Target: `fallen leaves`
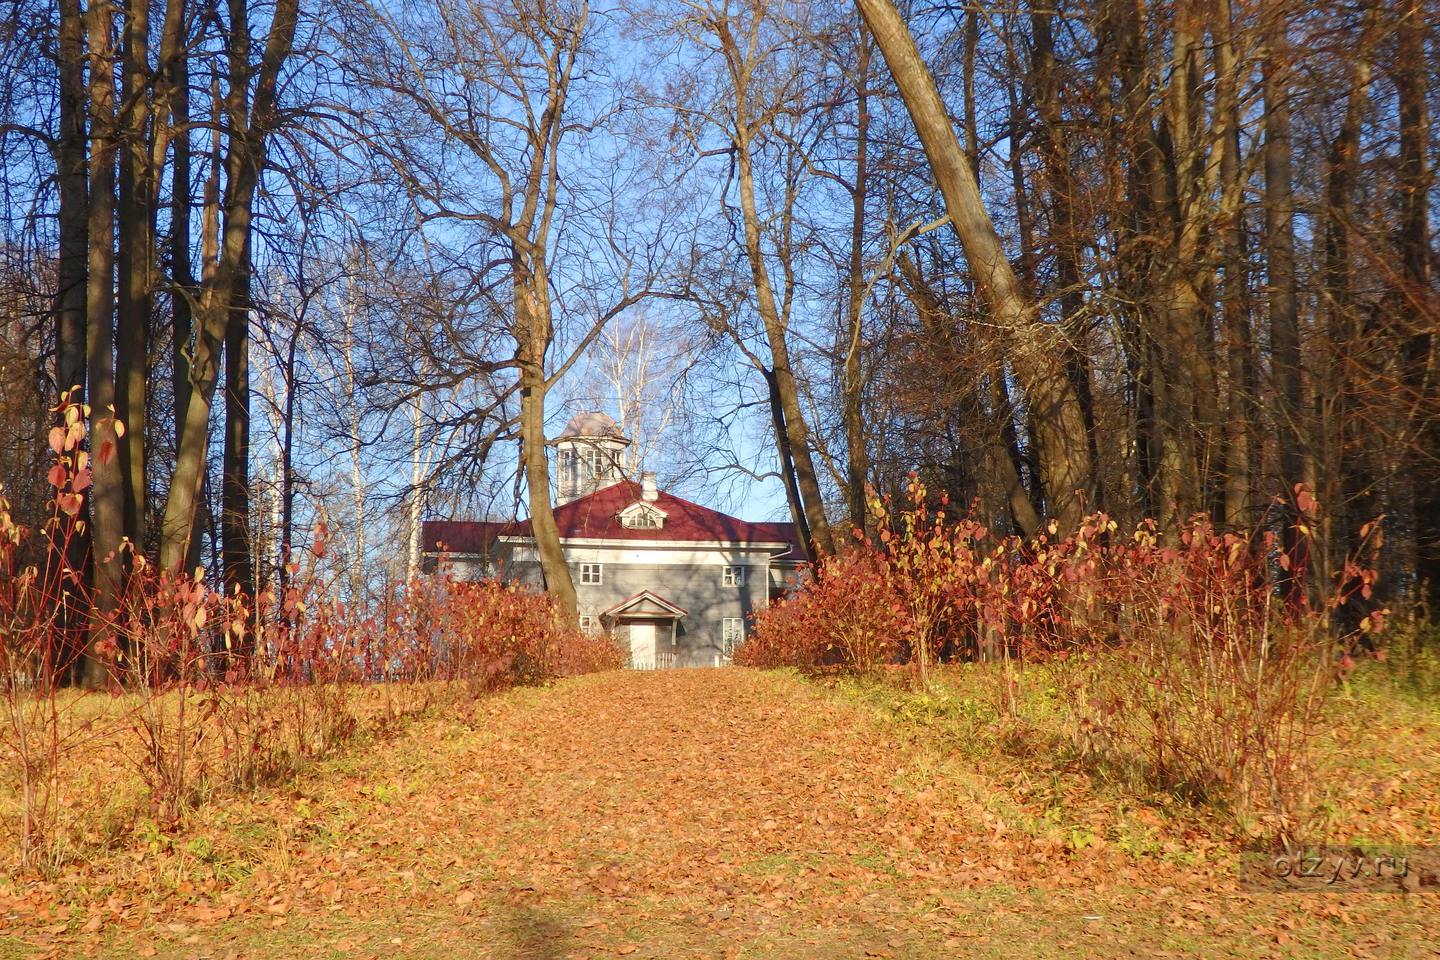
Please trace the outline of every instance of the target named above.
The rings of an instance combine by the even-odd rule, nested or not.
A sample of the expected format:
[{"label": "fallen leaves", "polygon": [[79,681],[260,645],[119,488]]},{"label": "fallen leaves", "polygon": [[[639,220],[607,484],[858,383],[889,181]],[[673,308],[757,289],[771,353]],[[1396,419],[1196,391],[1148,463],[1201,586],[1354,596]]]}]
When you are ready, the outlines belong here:
[{"label": "fallen leaves", "polygon": [[[1144,944],[1172,918],[1186,934],[1210,936],[1235,913],[1207,872],[1226,852],[1216,840],[1184,832],[1146,806],[1121,811],[1075,776],[1050,785],[1000,777],[971,763],[932,758],[864,710],[794,678],[731,670],[608,674],[484,700],[471,716],[420,722],[381,749],[316,766],[292,787],[208,811],[199,827],[211,852],[203,862],[184,853],[195,837],[182,835],[154,850],[122,849],[61,882],[0,897],[0,917],[53,943],[171,943],[204,948],[236,930],[259,945],[285,938],[321,940],[340,955],[402,954],[438,942],[524,942],[541,935],[557,940],[555,956],[688,956],[674,942],[749,943],[790,932],[838,955],[911,956],[913,939],[982,951],[999,932],[1045,921],[1066,925],[1070,937]],[[1345,917],[1308,908],[1299,896],[1245,909],[1265,914],[1263,939],[1274,948],[1276,932],[1309,943],[1315,924],[1365,924],[1371,915],[1346,904]],[[1145,827],[1159,851],[1138,870],[1110,832],[1122,815]],[[1392,804],[1429,781],[1396,773],[1374,799]],[[1080,825],[1106,841],[1076,852],[1066,835]],[[1044,816],[1050,803],[1065,812],[1055,823]],[[668,930],[669,949],[651,935]]]}]

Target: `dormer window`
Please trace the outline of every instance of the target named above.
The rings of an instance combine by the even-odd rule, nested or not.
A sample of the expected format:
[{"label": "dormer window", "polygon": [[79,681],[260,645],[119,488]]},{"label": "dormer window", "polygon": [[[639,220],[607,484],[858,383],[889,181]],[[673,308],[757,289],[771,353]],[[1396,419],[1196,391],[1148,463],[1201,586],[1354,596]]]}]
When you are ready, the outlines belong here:
[{"label": "dormer window", "polygon": [[632,504],[619,513],[619,519],[621,526],[627,529],[643,529],[650,530],[662,528],[666,515],[664,511],[650,504],[642,502]]}]

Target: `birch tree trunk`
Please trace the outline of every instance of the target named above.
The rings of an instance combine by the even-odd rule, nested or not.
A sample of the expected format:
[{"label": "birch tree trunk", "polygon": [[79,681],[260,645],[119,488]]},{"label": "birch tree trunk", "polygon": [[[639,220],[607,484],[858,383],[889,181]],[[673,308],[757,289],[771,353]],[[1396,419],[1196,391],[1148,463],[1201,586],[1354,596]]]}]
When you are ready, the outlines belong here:
[{"label": "birch tree trunk", "polygon": [[350,599],[352,606],[363,602],[365,595],[366,508],[367,487],[363,466],[362,412],[360,391],[355,360],[355,342],[354,331],[356,319],[355,295],[352,280],[346,285],[342,333],[342,353],[349,453],[351,461],[352,505],[354,513],[354,529],[350,576]]}]

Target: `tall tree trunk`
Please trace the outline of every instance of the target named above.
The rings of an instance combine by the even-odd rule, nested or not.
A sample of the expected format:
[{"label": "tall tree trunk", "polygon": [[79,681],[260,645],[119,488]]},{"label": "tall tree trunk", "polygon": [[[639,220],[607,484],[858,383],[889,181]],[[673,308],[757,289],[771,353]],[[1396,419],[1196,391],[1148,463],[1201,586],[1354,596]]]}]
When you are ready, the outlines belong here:
[{"label": "tall tree trunk", "polygon": [[851,527],[868,535],[869,529],[866,488],[869,471],[863,408],[864,377],[862,367],[864,305],[863,244],[865,236],[870,118],[868,92],[870,77],[870,39],[861,26],[858,42],[855,85],[856,93],[855,171],[851,193],[852,213],[848,278],[847,324],[848,337],[844,355],[842,386],[842,411],[847,447],[847,495]]},{"label": "tall tree trunk", "polygon": [[1028,408],[1033,415],[1049,514],[1068,530],[1077,526],[1083,513],[1083,501],[1077,494],[1091,483],[1091,464],[1085,434],[1084,418],[1079,399],[1051,342],[1052,337],[1032,303],[1027,301],[979,195],[975,176],[957,138],[945,105],[906,25],[891,0],[855,0],[887,63],[918,133],[968,261],[978,294],[1005,332]]},{"label": "tall tree trunk", "polygon": [[349,597],[352,608],[362,603],[366,592],[364,576],[366,540],[365,534],[367,486],[363,467],[362,408],[355,357],[356,298],[352,281],[346,283],[342,338],[342,352],[344,367],[345,411],[348,422],[349,451],[351,463],[352,506],[354,513],[354,531],[350,574]]},{"label": "tall tree trunk", "polygon": [[965,150],[970,169],[975,178],[977,191],[980,187],[980,153],[975,86],[976,66],[979,36],[979,9],[973,6],[966,10],[963,42],[962,91],[964,98],[964,116]]},{"label": "tall tree trunk", "polygon": [[118,272],[116,327],[116,414],[128,429],[119,443],[119,465],[124,491],[124,532],[134,545],[143,545],[146,496],[147,387],[149,370],[149,330],[153,264],[155,260],[154,207],[157,171],[151,163],[151,82],[149,59],[149,0],[128,0],[125,11],[122,46],[122,121],[118,132],[119,174],[116,213],[118,228],[117,266]]},{"label": "tall tree trunk", "polygon": [[547,439],[545,435],[545,402],[549,386],[545,368],[545,355],[554,335],[547,273],[543,260],[544,250],[523,240],[517,246],[514,270],[514,302],[520,394],[521,465],[526,479],[531,526],[546,590],[551,594],[567,617],[578,623],[578,600],[571,572],[565,557],[551,499]]},{"label": "tall tree trunk", "polygon": [[225,346],[224,443],[222,458],[221,524],[223,569],[227,595],[238,589],[249,596],[255,593],[250,526],[250,498],[249,465],[250,430],[249,316],[251,273],[251,255],[248,242],[231,296],[235,312],[227,327]]},{"label": "tall tree trunk", "polygon": [[[219,354],[236,306],[230,301],[249,241],[254,193],[265,162],[265,140],[277,122],[276,103],[279,74],[290,55],[298,16],[297,0],[278,0],[271,17],[270,28],[254,85],[253,99],[245,129],[233,129],[227,147],[223,234],[212,279],[202,291],[200,324],[191,367],[192,394],[187,409],[162,523],[160,561],[162,569],[174,570],[185,561],[204,473],[209,417],[219,372]],[[232,48],[249,49],[248,31],[243,0],[230,0]],[[236,51],[232,49],[231,114],[237,109],[232,101],[246,96],[248,84],[240,83],[250,75]]]},{"label": "tall tree trunk", "polygon": [[758,311],[765,329],[771,356],[770,370],[774,380],[773,396],[780,404],[785,435],[776,438],[781,457],[789,455],[810,537],[805,549],[811,559],[834,553],[834,544],[813,459],[809,429],[800,402],[799,391],[790,361],[788,339],[788,318],[781,314],[764,258],[748,137],[742,132],[736,139],[736,162],[747,258],[755,286]]},{"label": "tall tree trunk", "polygon": [[[55,149],[58,201],[58,256],[55,306],[56,340],[56,389],[74,403],[84,402],[87,378],[87,264],[88,250],[85,59],[85,24],[78,0],[59,0],[59,36],[57,59],[59,98],[59,133]],[[54,551],[48,559],[47,583],[58,583],[64,605],[59,622],[64,634],[55,645],[56,666],[77,680],[74,671],[84,643],[81,634],[87,605],[80,589],[89,550],[89,526],[76,522],[63,545],[50,541]]]},{"label": "tall tree trunk", "polygon": [[1394,70],[1399,102],[1399,197],[1401,212],[1398,243],[1402,272],[1403,316],[1415,318],[1403,346],[1403,382],[1413,405],[1415,422],[1409,425],[1419,457],[1407,476],[1413,515],[1416,575],[1423,585],[1422,594],[1432,616],[1440,610],[1440,452],[1440,412],[1434,405],[1440,373],[1435,334],[1440,315],[1432,282],[1428,216],[1433,178],[1428,159],[1430,121],[1425,90],[1430,76],[1426,58],[1427,12],[1424,0],[1406,0],[1398,31],[1398,54]]},{"label": "tall tree trunk", "polygon": [[[1323,218],[1320,298],[1328,343],[1317,369],[1316,456],[1320,501],[1325,509],[1326,532],[1322,539],[1327,571],[1337,570],[1354,545],[1353,533],[1380,512],[1374,496],[1378,483],[1352,384],[1361,365],[1365,333],[1354,300],[1350,237],[1355,225],[1355,192],[1359,169],[1360,136],[1371,79],[1373,43],[1378,8],[1372,4],[1366,11],[1342,121],[1327,158]],[[1330,578],[1316,575],[1316,583],[1323,591]],[[1358,609],[1364,601],[1348,604]]]},{"label": "tall tree trunk", "polygon": [[1138,502],[1130,517],[1165,517],[1171,503],[1162,484],[1163,435],[1161,419],[1168,385],[1159,360],[1152,313],[1159,229],[1151,184],[1159,176],[1164,157],[1154,136],[1151,98],[1152,76],[1145,61],[1137,4],[1124,0],[1105,0],[1100,9],[1099,35],[1106,68],[1094,95],[1107,104],[1104,140],[1113,145],[1113,163],[1124,168],[1124,196],[1115,227],[1117,307],[1124,346],[1127,397],[1133,420],[1130,425],[1134,476],[1131,484]]},{"label": "tall tree trunk", "polygon": [[1103,508],[1105,499],[1098,471],[1098,445],[1091,387],[1090,358],[1084,348],[1087,326],[1081,280],[1083,240],[1074,210],[1079,194],[1064,133],[1064,120],[1050,11],[1035,11],[1031,2],[1032,52],[1031,62],[1032,96],[1041,120],[1039,151],[1048,179],[1047,203],[1061,326],[1068,332],[1062,344],[1068,376],[1074,387],[1084,421],[1088,454],[1096,472],[1089,491],[1092,505]]},{"label": "tall tree trunk", "polygon": [[296,488],[294,459],[297,392],[296,385],[297,356],[300,333],[298,328],[292,331],[287,347],[282,377],[285,393],[280,428],[280,465],[281,475],[277,532],[278,562],[277,580],[282,595],[289,582],[289,566],[292,555]]},{"label": "tall tree trunk", "polygon": [[1171,390],[1165,416],[1167,450],[1164,462],[1174,476],[1168,480],[1182,518],[1195,511],[1214,512],[1219,501],[1215,467],[1222,449],[1216,437],[1220,422],[1214,355],[1213,329],[1207,295],[1215,280],[1209,244],[1213,197],[1217,183],[1221,148],[1214,138],[1214,123],[1208,131],[1202,123],[1204,78],[1201,8],[1196,4],[1177,4],[1173,13],[1172,63],[1165,95],[1165,131],[1170,141],[1170,161],[1163,175],[1152,180],[1156,211],[1165,211],[1172,222],[1166,225],[1175,245],[1168,258],[1156,313],[1163,318],[1164,341],[1158,358],[1167,366],[1166,381]]},{"label": "tall tree trunk", "polygon": [[762,367],[760,372],[765,380],[771,416],[773,436],[777,438],[778,457],[782,484],[786,494],[787,504],[803,549],[814,559],[810,546],[813,542],[795,472],[793,459],[790,454],[788,435],[784,421],[783,408],[772,369]]},{"label": "tall tree trunk", "polygon": [[1216,123],[1225,125],[1221,131],[1219,237],[1223,274],[1221,316],[1228,404],[1224,435],[1222,512],[1224,522],[1235,529],[1251,522],[1253,477],[1252,430],[1258,418],[1250,312],[1249,275],[1243,208],[1245,179],[1241,161],[1239,85],[1241,76],[1235,49],[1231,0],[1218,0],[1214,32],[1216,52]]},{"label": "tall tree trunk", "polygon": [[[219,292],[228,306],[229,314],[224,333],[224,423],[221,477],[221,555],[226,594],[254,592],[250,537],[249,458],[250,413],[249,345],[252,239],[247,229],[229,284]],[[247,0],[229,0],[232,36],[228,51],[230,91],[225,109],[231,130],[244,130],[250,126],[250,107],[247,96],[251,70]],[[237,167],[231,166],[228,173],[234,179]]]},{"label": "tall tree trunk", "polygon": [[88,402],[91,406],[90,439],[93,474],[91,514],[93,601],[96,617],[81,678],[87,686],[99,686],[106,681],[105,667],[94,647],[111,634],[105,621],[117,611],[123,586],[124,482],[117,461],[119,435],[115,415],[116,387],[115,380],[114,279],[116,123],[114,78],[114,7],[106,0],[96,0],[87,10],[90,59],[90,156],[87,228],[89,247],[87,273]]},{"label": "tall tree trunk", "polygon": [[1291,69],[1286,10],[1279,6],[1271,12],[1271,21],[1266,28],[1266,49],[1262,67],[1262,89],[1264,105],[1265,241],[1267,268],[1273,390],[1282,495],[1290,506],[1284,522],[1284,548],[1289,558],[1289,571],[1285,579],[1292,602],[1302,601],[1308,545],[1296,519],[1294,487],[1303,480],[1308,437],[1307,424],[1303,402],[1294,239],[1294,209],[1289,101]]}]

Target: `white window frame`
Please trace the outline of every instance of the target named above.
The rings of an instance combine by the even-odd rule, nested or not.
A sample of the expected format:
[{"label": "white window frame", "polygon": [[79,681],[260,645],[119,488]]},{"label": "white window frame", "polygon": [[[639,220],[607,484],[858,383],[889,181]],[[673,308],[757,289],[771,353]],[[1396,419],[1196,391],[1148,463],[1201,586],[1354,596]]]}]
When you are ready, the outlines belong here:
[{"label": "white window frame", "polygon": [[580,563],[580,582],[585,585],[603,585],[603,564],[598,563]]},{"label": "white window frame", "polygon": [[724,567],[722,574],[722,585],[728,587],[732,586],[737,587],[744,586],[746,581],[746,567],[738,565],[728,565]]},{"label": "white window frame", "polygon": [[579,627],[581,632],[587,634],[595,634],[600,632],[597,617],[590,615],[585,615],[581,614],[579,618]]},{"label": "white window frame", "polygon": [[592,447],[585,451],[585,465],[586,481],[596,481],[607,478],[608,472],[608,458],[604,450]]},{"label": "white window frame", "polygon": [[744,618],[722,618],[721,645],[722,656],[728,659],[733,657],[735,650],[745,640]]}]

